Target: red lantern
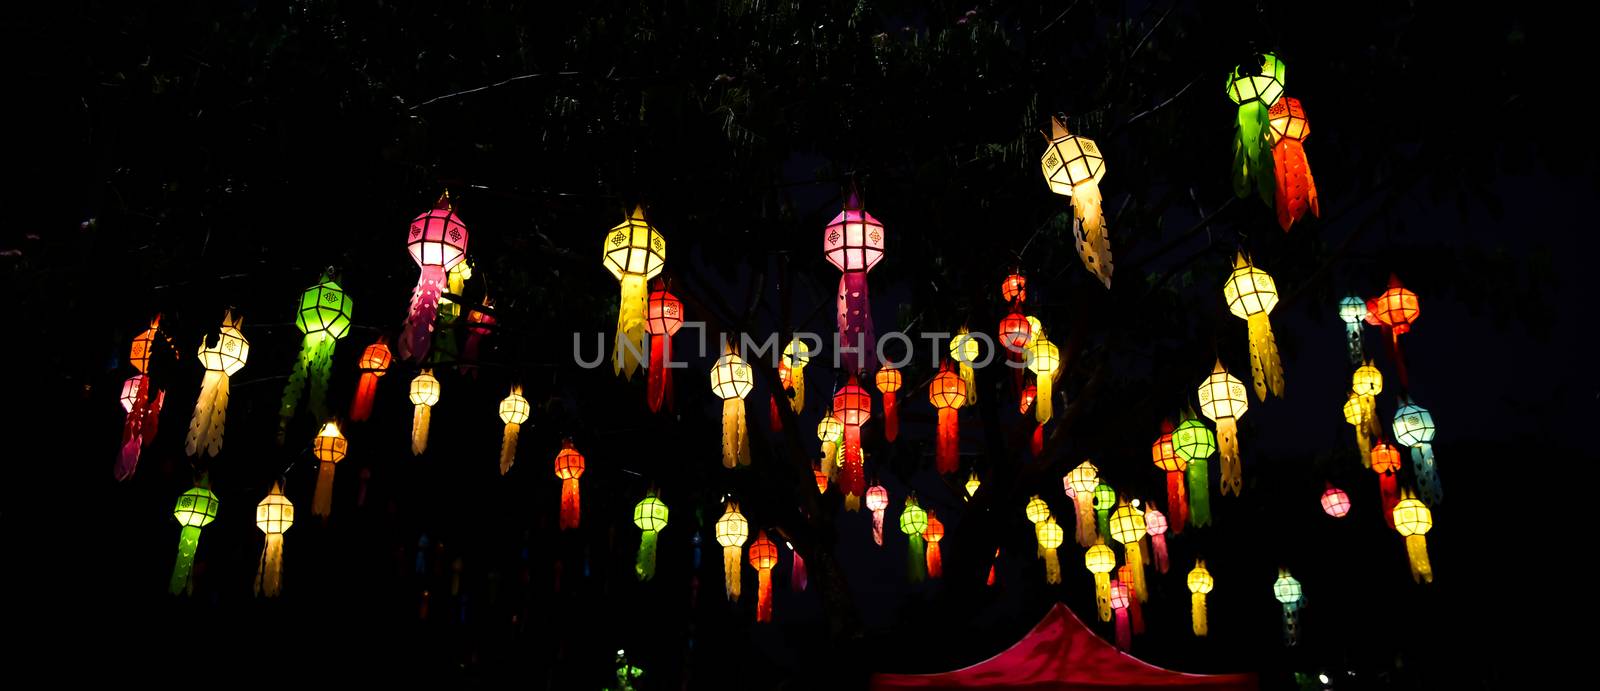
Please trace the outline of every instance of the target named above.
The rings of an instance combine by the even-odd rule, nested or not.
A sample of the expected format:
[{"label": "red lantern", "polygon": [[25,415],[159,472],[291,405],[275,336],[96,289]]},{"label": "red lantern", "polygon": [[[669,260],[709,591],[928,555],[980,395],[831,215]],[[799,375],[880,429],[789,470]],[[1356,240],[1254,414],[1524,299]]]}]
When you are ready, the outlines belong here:
[{"label": "red lantern", "polygon": [[164,392],[156,388],[148,372],[149,362],[159,344],[166,343],[168,352],[176,352],[170,347],[171,339],[158,329],[161,317],[159,313],[151,320],[149,328],[136,336],[130,347],[129,362],[139,372],[125,381],[119,399],[126,413],[121,446],[114,469],[114,476],[119,482],[133,476],[141,452],[155,437],[158,427],[160,409],[164,401]]},{"label": "red lantern", "polygon": [[352,400],[350,418],[354,421],[364,421],[370,418],[377,387],[380,378],[385,375],[392,362],[392,357],[385,338],[380,336],[378,341],[368,346],[363,352],[359,362],[361,372],[356,393]]},{"label": "red lantern", "polygon": [[1019,273],[1013,273],[1006,277],[1003,282],[1001,288],[1003,297],[1007,303],[1020,303],[1026,301],[1026,277]]},{"label": "red lantern", "polygon": [[1344,491],[1329,484],[1321,498],[1320,503],[1325,513],[1334,518],[1342,518],[1347,514],[1351,506],[1348,495]]},{"label": "red lantern", "polygon": [[883,258],[885,244],[884,226],[865,211],[857,193],[852,189],[842,212],[829,223],[824,232],[824,253],[829,262],[843,272],[837,293],[839,338],[846,371],[852,374],[862,373],[873,368],[875,340],[868,297],[867,272]]},{"label": "red lantern", "polygon": [[469,311],[466,317],[468,335],[464,347],[464,363],[459,369],[464,373],[470,372],[475,379],[478,373],[477,365],[480,360],[481,341],[488,335],[492,333],[496,323],[496,319],[492,312],[495,303],[486,295],[482,300],[480,308]]},{"label": "red lantern", "polygon": [[758,591],[757,622],[770,622],[772,618],[772,592],[771,571],[778,561],[778,553],[776,545],[770,541],[764,531],[758,531],[758,536],[749,548],[749,562],[758,572]]},{"label": "red lantern", "polygon": [[862,425],[870,418],[871,406],[870,395],[858,385],[853,373],[848,379],[847,384],[835,393],[833,401],[834,415],[844,424],[844,435],[842,475],[838,480],[845,495],[845,508],[854,511],[859,509],[860,498],[865,494],[866,488],[860,439]]},{"label": "red lantern", "polygon": [[1391,275],[1387,290],[1379,296],[1368,301],[1367,306],[1367,322],[1382,327],[1388,335],[1391,352],[1403,388],[1409,386],[1403,355],[1399,343],[1399,336],[1408,332],[1412,323],[1421,315],[1418,295],[1403,286],[1397,276]]},{"label": "red lantern", "polygon": [[1188,509],[1185,472],[1188,464],[1176,452],[1173,441],[1173,427],[1170,421],[1164,420],[1161,427],[1161,435],[1152,446],[1152,456],[1154,464],[1167,474],[1168,509],[1172,514],[1173,524],[1172,531],[1175,535],[1181,533],[1182,527],[1187,521]]},{"label": "red lantern", "polygon": [[1380,491],[1383,508],[1382,512],[1389,526],[1393,529],[1393,509],[1400,499],[1400,494],[1397,475],[1401,464],[1401,455],[1394,446],[1386,442],[1380,442],[1371,450],[1371,469],[1380,476]]},{"label": "red lantern", "polygon": [[940,372],[930,384],[929,399],[938,411],[938,436],[936,456],[936,469],[941,474],[955,473],[959,468],[959,408],[965,404],[968,396],[967,384],[947,361],[943,365]]},{"label": "red lantern", "polygon": [[928,522],[923,534],[926,544],[926,564],[929,578],[942,578],[942,557],[939,545],[945,534],[945,527],[932,510],[927,511]]},{"label": "red lantern", "polygon": [[884,404],[885,424],[885,438],[892,443],[898,436],[898,418],[896,400],[896,392],[901,388],[903,381],[902,374],[897,370],[886,365],[879,369],[875,376],[875,384],[882,394]]},{"label": "red lantern", "polygon": [[454,212],[447,191],[438,200],[434,208],[419,215],[410,224],[407,249],[421,271],[398,347],[400,358],[420,363],[429,353],[439,303],[449,270],[464,260],[468,241],[468,230]]},{"label": "red lantern", "polygon": [[668,408],[672,410],[672,391],[671,372],[667,365],[671,357],[671,338],[682,326],[683,306],[680,300],[663,288],[650,293],[648,300],[646,330],[651,336],[651,347],[647,383],[647,401],[652,411],[659,411],[664,400]]},{"label": "red lantern", "polygon": [[579,525],[581,516],[579,479],[584,472],[586,465],[584,456],[576,450],[571,439],[566,439],[554,462],[555,474],[562,482],[560,510],[560,530],[576,529]]},{"label": "red lantern", "polygon": [[1284,96],[1271,106],[1268,112],[1269,126],[1268,137],[1271,141],[1276,173],[1276,209],[1280,225],[1285,232],[1309,210],[1313,215],[1321,216],[1316,188],[1302,142],[1310,132],[1303,107],[1298,99]]}]

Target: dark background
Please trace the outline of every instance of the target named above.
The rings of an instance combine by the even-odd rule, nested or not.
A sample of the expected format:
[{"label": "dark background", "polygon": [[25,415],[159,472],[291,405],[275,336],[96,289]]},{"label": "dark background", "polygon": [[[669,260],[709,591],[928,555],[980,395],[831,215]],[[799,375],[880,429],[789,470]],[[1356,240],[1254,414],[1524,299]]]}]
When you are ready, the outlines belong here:
[{"label": "dark background", "polygon": [[[1217,356],[1246,377],[1245,324],[1227,314],[1219,289],[1237,248],[1277,277],[1284,300],[1273,315],[1289,397],[1253,403],[1242,423],[1244,496],[1213,499],[1215,526],[1173,538],[1173,573],[1155,578],[1136,655],[1190,672],[1259,671],[1267,688],[1326,671],[1339,687],[1522,687],[1561,636],[1535,619],[1573,592],[1564,545],[1584,533],[1541,518],[1583,495],[1548,486],[1587,478],[1596,384],[1587,356],[1595,160],[1583,90],[1592,79],[1580,14],[1424,3],[770,2],[709,3],[174,3],[151,8],[88,1],[9,19],[19,84],[40,84],[47,126],[12,133],[14,218],[0,230],[5,270],[23,318],[9,340],[23,410],[6,421],[23,480],[6,486],[15,541],[7,566],[17,667],[225,684],[389,680],[593,689],[609,682],[617,648],[646,670],[645,688],[859,688],[870,671],[941,671],[983,660],[1019,637],[1058,599],[1094,623],[1091,581],[1076,547],[1063,547],[1064,585],[1046,587],[1021,506],[1037,492],[1067,516],[1059,477],[1086,457],[1121,491],[1164,503],[1164,481],[1147,456],[1162,419],[1175,417]],[[808,409],[781,434],[768,427],[769,369],[748,399],[756,465],[733,473],[717,465],[718,404],[705,385],[706,357],[678,372],[677,414],[649,414],[642,385],[572,365],[570,334],[613,331],[617,284],[599,265],[600,239],[637,202],[669,240],[667,274],[691,315],[724,332],[831,331],[834,270],[820,255],[818,238],[852,180],[890,233],[887,258],[870,274],[878,329],[994,331],[1000,278],[1016,267],[1029,275],[1029,304],[1064,350],[1063,402],[1044,457],[1031,457],[1004,370],[984,370],[979,405],[962,413],[963,472],[947,480],[933,473],[927,344],[907,373],[899,442],[867,425],[868,470],[891,491],[892,519],[910,489],[947,524],[945,581],[906,586],[903,537],[892,528],[881,552],[870,544],[869,517],[807,490],[815,424],[836,378],[825,362],[808,369]],[[493,295],[501,324],[476,379],[444,367],[429,455],[408,454],[407,371],[383,379],[374,420],[351,428],[331,522],[311,518],[313,420],[302,412],[282,449],[274,444],[277,402],[300,339],[291,322],[295,296],[331,264],[353,297],[356,328],[335,356],[333,409],[345,409],[361,347],[400,326],[417,270],[402,249],[401,230],[447,186],[472,234],[470,299]],[[1337,299],[1378,294],[1393,271],[1422,297],[1422,317],[1404,341],[1414,397],[1434,412],[1446,499],[1428,536],[1437,582],[1415,586],[1340,412],[1349,377]],[[1229,68],[1267,49],[1287,63],[1287,92],[1305,103],[1323,215],[1282,233],[1259,201],[1231,199],[1228,170],[1234,109],[1221,90]],[[1118,269],[1109,293],[1082,269],[1071,245],[1068,205],[1039,181],[1040,131],[1056,111],[1107,153],[1104,195]],[[813,567],[809,591],[788,592],[789,549],[777,570],[776,623],[753,624],[754,574],[740,604],[725,603],[711,527],[725,494],[740,498],[753,525],[793,539]],[[129,483],[111,481],[128,342],[158,310],[182,354],[156,371],[168,395],[160,436]],[[192,351],[232,305],[254,347],[235,384],[223,455],[197,464],[180,449],[200,374]],[[165,595],[177,535],[170,505],[204,471],[222,500],[221,518],[203,533],[194,598]],[[280,477],[302,513],[286,539],[286,596],[267,603],[249,592],[262,541],[251,509]],[[630,507],[653,485],[672,509],[655,582],[635,582]],[[582,531],[558,534],[551,460],[566,435],[588,456]],[[518,381],[535,405],[515,470],[499,477],[497,402]],[[1289,566],[1306,587],[1303,642],[1286,649],[1270,587],[1278,566]],[[1198,555],[1212,568],[1211,638],[1193,639],[1182,575]],[[1316,505],[1326,480],[1351,493],[1352,515],[1334,523]],[[1396,378],[1373,330],[1367,340],[1389,380],[1379,411],[1392,415]],[[958,497],[969,466],[986,478],[972,503]],[[982,585],[997,547],[999,586]]]}]

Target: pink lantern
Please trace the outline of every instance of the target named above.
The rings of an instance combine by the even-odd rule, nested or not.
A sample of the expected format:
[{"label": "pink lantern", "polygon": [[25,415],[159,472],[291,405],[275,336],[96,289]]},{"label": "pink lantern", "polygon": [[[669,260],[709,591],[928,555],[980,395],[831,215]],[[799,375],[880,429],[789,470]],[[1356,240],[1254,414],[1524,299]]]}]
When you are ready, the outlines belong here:
[{"label": "pink lantern", "polygon": [[407,249],[422,271],[412,297],[410,309],[398,347],[400,358],[420,363],[428,355],[439,303],[449,270],[464,260],[468,241],[467,229],[454,212],[447,191],[439,199],[434,208],[416,217],[409,227]]},{"label": "pink lantern", "polygon": [[1152,506],[1147,508],[1144,513],[1145,522],[1148,535],[1151,537],[1155,560],[1155,564],[1158,571],[1163,574],[1167,573],[1169,567],[1168,560],[1168,551],[1165,536],[1169,528],[1168,520],[1165,515]]},{"label": "pink lantern", "polygon": [[884,252],[885,236],[883,225],[864,210],[858,194],[852,189],[843,211],[827,225],[824,235],[824,253],[829,262],[843,272],[837,293],[839,338],[846,372],[858,374],[875,368],[875,339],[868,297],[867,272],[881,260]]},{"label": "pink lantern", "polygon": [[1321,497],[1320,502],[1325,513],[1335,518],[1342,518],[1347,514],[1351,506],[1349,498],[1343,490],[1329,485]]},{"label": "pink lantern", "polygon": [[872,512],[873,532],[873,537],[876,545],[883,546],[883,523],[885,516],[885,511],[888,505],[888,495],[886,489],[880,485],[875,485],[866,491],[866,506]]},{"label": "pink lantern", "polygon": [[1120,580],[1112,580],[1111,585],[1111,606],[1115,614],[1116,645],[1125,652],[1131,649],[1131,632],[1129,619],[1130,595],[1130,589],[1126,583]]}]

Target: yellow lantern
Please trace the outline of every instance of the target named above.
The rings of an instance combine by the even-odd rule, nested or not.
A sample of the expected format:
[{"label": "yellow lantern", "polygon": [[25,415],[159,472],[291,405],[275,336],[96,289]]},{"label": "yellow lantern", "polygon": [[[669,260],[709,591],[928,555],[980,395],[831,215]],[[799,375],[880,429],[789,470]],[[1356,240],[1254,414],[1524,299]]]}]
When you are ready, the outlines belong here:
[{"label": "yellow lantern", "polygon": [[348,443],[335,421],[328,421],[314,440],[313,453],[319,462],[319,471],[313,505],[313,514],[326,520],[331,513],[332,491],[337,463],[346,457],[348,449]]},{"label": "yellow lantern", "polygon": [[737,601],[740,595],[742,574],[742,548],[749,536],[749,525],[745,517],[739,512],[737,503],[728,502],[722,517],[715,523],[715,535],[718,542],[723,548],[724,560],[725,586],[726,594],[730,601]]},{"label": "yellow lantern", "polygon": [[265,545],[254,586],[256,596],[277,597],[281,594],[283,534],[292,526],[294,518],[294,506],[283,493],[279,484],[275,483],[268,494],[258,505],[256,516],[257,527],[265,534]]},{"label": "yellow lantern", "polygon": [[973,338],[966,326],[962,326],[951,340],[949,346],[950,357],[958,363],[960,377],[966,386],[967,394],[964,402],[960,407],[972,406],[976,403],[977,389],[975,381],[975,375],[972,365],[980,356],[980,345],[977,339]]},{"label": "yellow lantern", "polygon": [[753,374],[751,368],[729,347],[728,352],[716,361],[710,373],[710,381],[713,392],[723,400],[722,427],[722,461],[724,467],[729,468],[750,464],[750,445],[747,428],[744,400],[753,387]]},{"label": "yellow lantern", "polygon": [[784,349],[784,359],[790,371],[789,380],[790,386],[793,390],[793,396],[790,402],[792,411],[798,415],[803,411],[805,398],[805,384],[803,370],[810,360],[807,346],[797,338],[792,340]]},{"label": "yellow lantern", "polygon": [[1198,393],[1202,413],[1216,423],[1217,429],[1218,445],[1222,458],[1221,493],[1238,495],[1242,485],[1242,475],[1237,434],[1237,420],[1248,410],[1248,395],[1242,382],[1227,372],[1218,359],[1212,372],[1200,385]]},{"label": "yellow lantern", "polygon": [[429,436],[431,409],[440,399],[440,382],[433,376],[431,368],[425,368],[410,382],[409,397],[414,406],[411,450],[414,455],[420,455],[426,452]]},{"label": "yellow lantern", "polygon": [[1101,193],[1098,184],[1105,174],[1104,158],[1094,141],[1068,133],[1064,122],[1059,118],[1052,118],[1052,130],[1047,147],[1041,159],[1042,172],[1052,192],[1071,198],[1074,211],[1075,246],[1086,268],[1109,289],[1113,266],[1108,230],[1104,224]]},{"label": "yellow lantern", "polygon": [[969,499],[974,497],[981,485],[981,483],[975,468],[969,472],[969,478],[964,485],[965,490]]},{"label": "yellow lantern", "polygon": [[1103,540],[1099,539],[1085,552],[1085,565],[1094,575],[1098,613],[1101,621],[1108,621],[1112,620],[1110,573],[1116,569],[1116,555],[1110,548],[1103,544]]},{"label": "yellow lantern", "polygon": [[229,310],[225,314],[216,345],[211,347],[203,337],[198,356],[205,369],[200,392],[186,438],[185,451],[187,455],[198,455],[202,452],[213,457],[219,453],[222,445],[231,376],[241,369],[248,359],[250,344],[241,332],[242,316],[236,316]]},{"label": "yellow lantern", "polygon": [[1058,584],[1062,582],[1058,553],[1058,548],[1064,543],[1064,531],[1057,523],[1053,516],[1048,516],[1043,520],[1035,523],[1036,539],[1045,562],[1047,584]]},{"label": "yellow lantern", "polygon": [[1094,512],[1094,490],[1100,484],[1097,467],[1089,461],[1085,461],[1068,473],[1066,480],[1068,486],[1072,491],[1072,496],[1075,507],[1077,531],[1076,538],[1081,547],[1095,544],[1097,536],[1097,523]]},{"label": "yellow lantern", "polygon": [[522,389],[520,385],[515,385],[508,396],[499,405],[499,415],[505,425],[500,460],[500,470],[502,475],[506,474],[514,463],[520,426],[529,419],[530,405],[526,398],[522,396]]},{"label": "yellow lantern", "polygon": [[1432,516],[1429,507],[1417,499],[1409,490],[1405,490],[1402,497],[1393,510],[1394,525],[1397,532],[1405,538],[1409,562],[1414,580],[1419,583],[1432,583],[1433,574],[1424,536],[1432,529]]},{"label": "yellow lantern", "polygon": [[874,377],[876,386],[882,394],[884,405],[884,433],[885,439],[892,442],[898,438],[898,418],[897,391],[901,389],[903,384],[903,376],[898,370],[887,365],[882,365]]},{"label": "yellow lantern", "polygon": [[844,430],[844,424],[830,409],[823,417],[817,428],[817,435],[822,444],[822,470],[830,480],[834,477],[837,468],[843,463],[839,453],[839,443],[843,440]]},{"label": "yellow lantern", "polygon": [[1284,384],[1281,361],[1271,329],[1269,315],[1279,300],[1275,282],[1270,275],[1254,266],[1241,253],[1236,256],[1234,268],[1224,285],[1225,299],[1232,314],[1247,321],[1249,334],[1251,365],[1254,388],[1259,399],[1264,400],[1269,392],[1281,398],[1283,394]]},{"label": "yellow lantern", "polygon": [[[1047,503],[1038,495],[1033,495],[1025,506],[1025,515],[1030,522],[1035,525],[1036,531],[1038,525],[1051,516],[1051,510]],[[1043,546],[1041,544],[1036,554],[1039,558],[1044,556]]]},{"label": "yellow lantern", "polygon": [[621,284],[621,297],[613,355],[614,373],[629,379],[640,366],[645,354],[644,338],[646,327],[648,281],[663,270],[666,249],[664,239],[658,230],[648,223],[641,206],[637,206],[631,214],[608,232],[603,249],[603,264]]},{"label": "yellow lantern", "polygon": [[1128,502],[1122,500],[1109,519],[1110,532],[1113,538],[1125,547],[1125,560],[1132,577],[1131,585],[1140,602],[1145,602],[1149,599],[1142,554],[1141,541],[1147,534],[1147,526],[1143,512],[1130,506]]},{"label": "yellow lantern", "polygon": [[1382,433],[1381,422],[1378,418],[1375,404],[1376,396],[1383,391],[1383,374],[1369,359],[1352,374],[1352,391],[1362,397],[1362,403],[1365,407],[1368,424],[1368,431],[1371,436],[1376,436]]},{"label": "yellow lantern", "polygon": [[1036,375],[1037,394],[1035,400],[1035,418],[1042,425],[1053,417],[1053,402],[1052,384],[1060,372],[1060,356],[1058,348],[1041,334],[1025,351],[1024,355],[1028,369]]},{"label": "yellow lantern", "polygon": [[1208,635],[1208,629],[1205,596],[1212,591],[1214,584],[1213,579],[1203,560],[1196,560],[1196,566],[1189,573],[1187,577],[1187,586],[1191,593],[1192,611],[1192,626],[1195,636],[1203,637]]}]

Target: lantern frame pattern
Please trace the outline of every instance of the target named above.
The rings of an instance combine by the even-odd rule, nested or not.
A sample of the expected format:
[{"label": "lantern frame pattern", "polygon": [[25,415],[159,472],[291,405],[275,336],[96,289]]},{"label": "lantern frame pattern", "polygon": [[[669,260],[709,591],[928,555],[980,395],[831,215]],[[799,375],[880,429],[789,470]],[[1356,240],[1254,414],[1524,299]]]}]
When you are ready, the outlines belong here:
[{"label": "lantern frame pattern", "polygon": [[409,311],[398,346],[398,354],[402,359],[417,363],[422,362],[428,355],[441,298],[448,279],[448,272],[464,260],[470,235],[463,222],[455,215],[447,190],[436,203],[434,208],[424,212],[413,219],[408,230],[407,251],[420,268],[418,284],[414,289]]},{"label": "lantern frame pattern", "polygon": [[1278,577],[1274,582],[1273,587],[1274,598],[1283,606],[1284,631],[1287,644],[1293,647],[1299,640],[1299,613],[1303,597],[1303,588],[1299,581],[1293,577],[1287,568],[1279,568]]},{"label": "lantern frame pattern", "polygon": [[866,490],[865,499],[866,506],[872,515],[872,534],[875,545],[881,548],[883,544],[883,531],[885,514],[889,501],[887,490],[882,485],[874,485]]},{"label": "lantern frame pattern", "polygon": [[499,469],[502,476],[506,475],[514,464],[520,428],[529,418],[531,407],[528,401],[522,394],[522,386],[513,385],[508,396],[499,403],[498,414],[504,425],[502,444],[499,460]]},{"label": "lantern frame pattern", "polygon": [[1094,503],[1094,490],[1100,483],[1097,468],[1092,462],[1085,460],[1066,475],[1066,483],[1071,490],[1074,504],[1077,529],[1076,534],[1078,545],[1087,547],[1093,545],[1099,535]]},{"label": "lantern frame pattern", "polygon": [[327,390],[331,376],[332,358],[338,341],[348,333],[351,325],[352,299],[334,279],[331,271],[324,274],[321,281],[301,293],[294,323],[303,336],[300,352],[286,384],[280,406],[280,445],[288,425],[294,416],[308,383],[310,387],[310,408],[314,417],[319,420],[329,418],[326,402]]},{"label": "lantern frame pattern", "polygon": [[886,440],[892,442],[897,439],[899,426],[898,419],[897,392],[903,387],[903,375],[896,369],[887,365],[880,367],[874,377],[875,386],[880,391],[883,400],[885,421],[884,434]]},{"label": "lantern frame pattern", "polygon": [[1036,540],[1045,564],[1046,576],[1046,582],[1053,585],[1062,583],[1062,577],[1058,550],[1064,542],[1065,533],[1052,514],[1043,520],[1035,523]]},{"label": "lantern frame pattern", "polygon": [[1341,299],[1339,307],[1339,316],[1346,325],[1346,336],[1347,350],[1350,362],[1354,365],[1359,365],[1365,360],[1364,347],[1362,336],[1362,325],[1367,319],[1367,303],[1358,296],[1351,295]]},{"label": "lantern frame pattern", "polygon": [[641,531],[640,545],[636,559],[635,570],[637,578],[641,581],[651,580],[655,575],[657,534],[667,526],[670,512],[666,504],[659,499],[656,492],[652,490],[633,508],[632,521]]},{"label": "lantern frame pattern", "polygon": [[614,373],[630,380],[645,356],[644,336],[647,317],[647,282],[660,273],[665,264],[666,248],[664,237],[646,218],[641,205],[636,207],[622,222],[608,231],[602,245],[602,264],[619,281],[621,296],[612,358]]},{"label": "lantern frame pattern", "polygon": [[1143,511],[1133,507],[1126,501],[1120,501],[1117,508],[1108,519],[1112,538],[1125,547],[1124,560],[1132,574],[1131,586],[1140,602],[1148,601],[1148,592],[1143,561],[1143,549],[1140,543],[1148,534],[1148,528]]},{"label": "lantern frame pattern", "polygon": [[333,486],[337,464],[348,455],[348,441],[335,421],[327,421],[313,441],[313,455],[319,462],[318,475],[313,504],[313,515],[325,520],[330,516],[333,497]]},{"label": "lantern frame pattern", "polygon": [[926,527],[922,533],[922,537],[926,545],[926,574],[931,579],[942,579],[942,557],[940,543],[945,535],[945,526],[937,517],[936,512],[929,509],[926,513]]},{"label": "lantern frame pattern", "polygon": [[1442,502],[1442,488],[1431,444],[1436,434],[1436,426],[1430,411],[1406,397],[1400,397],[1400,407],[1393,418],[1393,431],[1396,441],[1411,448],[1412,469],[1415,476],[1419,495],[1428,505],[1437,505]]},{"label": "lantern frame pattern", "polygon": [[957,374],[947,360],[929,385],[929,399],[937,411],[936,469],[941,474],[950,474],[958,471],[960,462],[959,441],[959,409],[968,402],[971,389],[966,380]]},{"label": "lantern frame pattern", "polygon": [[164,403],[165,392],[157,387],[148,369],[157,348],[163,345],[172,353],[171,339],[159,329],[161,317],[159,312],[149,323],[149,327],[134,338],[129,349],[129,362],[138,373],[125,380],[118,400],[126,413],[120,445],[114,468],[114,478],[120,482],[131,478],[135,471],[142,450],[153,441],[158,431],[160,411]]},{"label": "lantern frame pattern", "polygon": [[1180,423],[1173,431],[1174,449],[1180,459],[1187,463],[1186,475],[1188,492],[1187,516],[1189,525],[1197,527],[1210,525],[1209,497],[1209,460],[1217,450],[1215,434],[1205,423],[1194,417],[1193,412],[1186,410]]},{"label": "lantern frame pattern", "polygon": [[1115,554],[1100,538],[1085,551],[1085,566],[1093,575],[1096,587],[1097,612],[1101,621],[1112,621],[1110,577],[1110,573],[1117,568]]},{"label": "lantern frame pattern", "polygon": [[1192,629],[1195,636],[1204,637],[1208,635],[1208,625],[1205,596],[1214,589],[1214,578],[1206,567],[1204,560],[1196,559],[1196,565],[1188,574],[1186,578],[1186,585],[1191,593],[1191,609]]},{"label": "lantern frame pattern", "polygon": [[189,456],[204,455],[215,457],[222,448],[227,407],[230,395],[230,378],[242,368],[248,359],[250,348],[249,340],[241,333],[242,317],[229,310],[225,313],[215,346],[209,345],[209,339],[203,337],[198,356],[205,369],[200,392],[186,437],[185,452]]},{"label": "lantern frame pattern", "polygon": [[1270,130],[1270,108],[1282,98],[1286,73],[1284,64],[1272,53],[1261,55],[1261,63],[1258,70],[1235,67],[1227,81],[1226,92],[1230,100],[1238,106],[1234,140],[1234,155],[1232,167],[1234,193],[1241,199],[1250,196],[1252,190],[1269,206],[1274,205],[1276,188],[1272,166],[1266,159],[1270,145],[1267,134]]},{"label": "lantern frame pattern", "polygon": [[727,352],[716,361],[710,373],[710,383],[713,393],[723,400],[722,425],[722,463],[725,468],[750,465],[750,445],[744,400],[753,388],[753,370],[730,346]]},{"label": "lantern frame pattern", "polygon": [[213,522],[217,518],[220,502],[210,489],[196,486],[186,491],[178,498],[174,510],[174,516],[181,526],[178,553],[168,590],[172,595],[193,594],[192,571],[202,529]]},{"label": "lantern frame pattern", "polygon": [[850,511],[858,510],[860,499],[866,490],[864,463],[861,447],[861,427],[871,417],[871,396],[858,384],[854,375],[849,375],[845,385],[836,391],[833,398],[833,412],[843,425],[843,439],[841,467],[843,471],[839,483],[845,495],[845,508]]},{"label": "lantern frame pattern", "polygon": [[847,198],[844,208],[823,230],[823,252],[828,261],[842,272],[836,298],[840,353],[845,371],[852,374],[860,374],[874,369],[876,340],[869,299],[867,273],[883,259],[886,242],[886,232],[882,223],[865,211],[858,193],[853,189]]},{"label": "lantern frame pattern", "polygon": [[1197,392],[1202,413],[1217,425],[1217,442],[1222,458],[1221,490],[1223,494],[1238,495],[1242,486],[1241,460],[1238,449],[1237,421],[1248,409],[1248,394],[1242,382],[1228,372],[1218,359],[1212,372],[1201,384]]},{"label": "lantern frame pattern", "polygon": [[1164,574],[1169,570],[1168,550],[1165,537],[1171,528],[1167,517],[1153,506],[1147,505],[1144,511],[1144,519],[1147,533],[1151,541],[1152,552],[1154,556],[1155,566],[1158,572]]},{"label": "lantern frame pattern", "polygon": [[929,513],[922,509],[914,496],[908,496],[898,522],[900,531],[907,536],[908,543],[907,564],[907,580],[912,583],[923,582],[928,576],[928,544],[923,537],[929,528],[931,521]]},{"label": "lantern frame pattern", "polygon": [[578,529],[581,519],[581,501],[579,481],[586,468],[586,458],[576,449],[572,439],[564,439],[562,448],[554,459],[554,474],[562,481],[559,526],[560,530]]},{"label": "lantern frame pattern", "polygon": [[778,562],[779,556],[777,547],[767,536],[765,530],[759,530],[756,539],[751,543],[749,551],[749,563],[758,572],[758,600],[756,621],[760,623],[772,621],[772,591],[771,572]]},{"label": "lantern frame pattern", "polygon": [[370,418],[379,380],[387,373],[394,359],[384,337],[380,336],[378,340],[365,348],[358,362],[360,373],[357,389],[351,403],[350,420],[357,422],[365,421]]},{"label": "lantern frame pattern", "polygon": [[1351,502],[1346,492],[1330,485],[1321,496],[1319,503],[1325,513],[1334,518],[1342,518],[1347,515],[1351,507]]},{"label": "lantern frame pattern", "polygon": [[743,546],[749,537],[749,524],[735,502],[728,502],[725,506],[725,512],[717,521],[714,526],[715,537],[723,549],[723,562],[725,581],[725,590],[729,601],[737,601],[741,593]]},{"label": "lantern frame pattern", "polygon": [[670,411],[673,406],[671,367],[671,339],[682,327],[684,311],[682,301],[666,289],[652,291],[648,297],[645,328],[650,337],[650,359],[647,370],[647,402],[652,412],[660,412],[663,402]]},{"label": "lantern frame pattern", "polygon": [[283,535],[294,523],[294,506],[283,493],[280,484],[275,482],[268,494],[258,504],[256,512],[256,525],[264,534],[265,545],[254,584],[255,595],[273,598],[281,596],[283,560]]},{"label": "lantern frame pattern", "polygon": [[1303,140],[1309,135],[1309,128],[1304,109],[1299,99],[1284,96],[1268,109],[1269,128],[1267,134],[1273,155],[1276,184],[1275,204],[1280,227],[1287,232],[1293,224],[1303,217],[1308,210],[1315,216],[1320,216],[1320,207],[1314,180],[1304,148]]},{"label": "lantern frame pattern", "polygon": [[1426,545],[1425,536],[1434,527],[1430,508],[1407,491],[1392,512],[1396,531],[1404,538],[1411,570],[1414,580],[1419,583],[1431,583],[1433,579],[1433,572]]},{"label": "lantern frame pattern", "polygon": [[1053,418],[1053,383],[1061,374],[1059,349],[1042,334],[1023,352],[1027,368],[1035,374],[1036,397],[1034,401],[1035,419],[1041,425]]},{"label": "lantern frame pattern", "polygon": [[1170,421],[1164,420],[1161,426],[1161,433],[1151,447],[1152,463],[1165,474],[1167,482],[1167,500],[1168,511],[1172,513],[1172,533],[1180,534],[1184,523],[1188,520],[1188,504],[1185,473],[1188,467],[1188,462],[1178,454],[1174,440],[1174,429]]},{"label": "lantern frame pattern", "polygon": [[1281,360],[1272,330],[1269,315],[1279,301],[1275,280],[1266,272],[1253,265],[1242,252],[1236,255],[1233,271],[1224,283],[1224,296],[1230,312],[1235,316],[1247,320],[1251,369],[1254,388],[1258,398],[1264,401],[1269,393],[1282,398],[1284,383]]},{"label": "lantern frame pattern", "polygon": [[431,368],[425,368],[409,383],[409,398],[414,407],[411,450],[413,454],[419,456],[427,451],[431,419],[431,408],[439,402],[441,392],[439,380],[433,375]]},{"label": "lantern frame pattern", "polygon": [[1104,177],[1106,169],[1103,155],[1094,141],[1069,133],[1064,122],[1059,117],[1052,117],[1047,147],[1041,157],[1042,172],[1051,191],[1070,198],[1074,212],[1074,245],[1085,267],[1109,289],[1113,270],[1113,261],[1108,231],[1104,221],[1099,183]]}]

